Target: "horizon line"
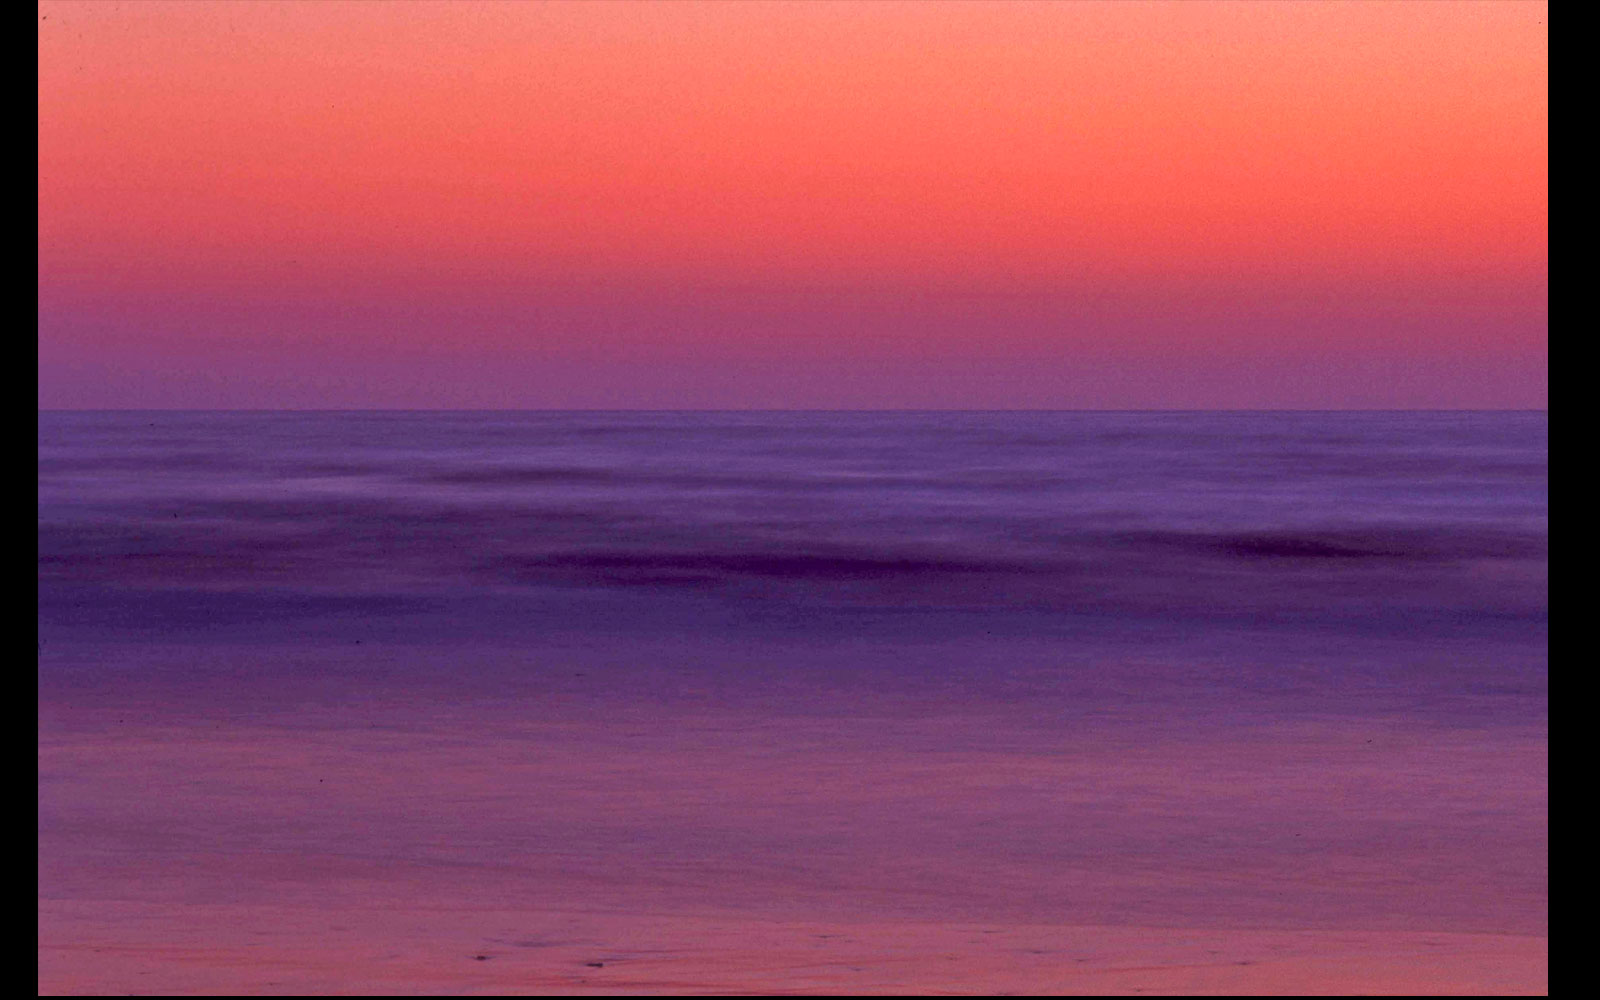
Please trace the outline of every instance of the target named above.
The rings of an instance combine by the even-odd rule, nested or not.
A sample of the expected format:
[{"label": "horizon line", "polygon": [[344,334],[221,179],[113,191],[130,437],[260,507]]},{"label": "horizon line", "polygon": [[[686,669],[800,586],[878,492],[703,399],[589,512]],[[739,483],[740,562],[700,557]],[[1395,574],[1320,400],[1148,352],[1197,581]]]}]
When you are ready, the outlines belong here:
[{"label": "horizon line", "polygon": [[1459,413],[1549,413],[1546,407],[1202,407],[1142,408],[1007,408],[771,407],[357,407],[37,407],[37,413],[881,413],[1122,413]]}]

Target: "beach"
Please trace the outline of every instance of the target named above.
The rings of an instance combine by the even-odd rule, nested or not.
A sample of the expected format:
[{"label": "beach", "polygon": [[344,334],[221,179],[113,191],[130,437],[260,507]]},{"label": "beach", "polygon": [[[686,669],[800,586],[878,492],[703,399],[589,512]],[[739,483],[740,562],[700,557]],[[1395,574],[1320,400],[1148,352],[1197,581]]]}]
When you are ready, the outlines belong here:
[{"label": "beach", "polygon": [[355,730],[331,707],[246,726],[141,715],[79,721],[66,709],[40,746],[44,809],[74,818],[41,839],[40,990],[50,993],[660,992],[665,993],[1504,993],[1537,994],[1547,990],[1542,845],[1544,742],[1534,730],[1488,743],[1473,734],[1416,734],[1391,719],[1164,735],[1114,720],[1046,741],[1015,718],[908,718],[906,705],[866,717],[743,718],[687,713],[666,730],[625,698],[571,688],[567,705],[519,712],[445,700],[436,712],[369,711]]},{"label": "beach", "polygon": [[1549,933],[1548,5],[1544,0],[1289,2],[342,0],[39,0],[37,6],[37,984],[40,995],[1546,995]]},{"label": "beach", "polygon": [[[208,453],[196,425],[155,429],[127,419],[108,432],[147,439],[150,455],[108,440],[128,471],[86,455],[84,426],[42,433],[39,754],[39,981],[40,993],[990,993],[1542,993],[1547,991],[1547,702],[1540,472],[1515,504],[1537,429],[1345,423],[1331,447],[1372,454],[1371,437],[1428,449],[1441,433],[1458,442],[1446,468],[1400,458],[1346,474],[1375,496],[1383,476],[1409,480],[1406,504],[1443,476],[1434,507],[1369,510],[1384,526],[1328,526],[1302,479],[1239,514],[1262,524],[1197,531],[1170,498],[1108,542],[1095,508],[1159,501],[1087,493],[1065,513],[1003,473],[1005,450],[986,446],[982,505],[953,489],[824,476],[816,460],[713,488],[692,479],[654,485],[564,471],[541,478],[521,442],[468,458],[442,439],[443,474],[416,459],[331,482],[320,457],[297,455],[298,479],[269,435]],[[759,548],[781,515],[842,539],[893,505],[921,549],[779,558]],[[408,522],[362,510],[447,475],[466,482],[427,495]],[[1016,555],[1025,526],[1082,524],[1088,536]],[[823,435],[848,465],[854,444],[908,432],[847,422]],[[1068,420],[1059,448],[1138,466],[1127,441],[1086,445]],[[585,550],[597,528],[550,512],[579,502],[610,519],[611,554]],[[1272,450],[1292,457],[1331,433],[1308,419]],[[874,458],[949,468],[974,455],[947,443],[916,458]],[[362,532],[404,530],[407,543],[373,564]],[[617,546],[666,524],[678,531],[622,562]],[[1171,428],[1126,420],[1110,429],[1170,442]],[[1009,509],[1013,520],[986,550],[977,525]],[[749,503],[742,541],[728,541],[728,505]],[[343,547],[301,541],[320,516]],[[326,417],[303,418],[324,434],[369,436]],[[770,447],[779,430],[714,430]],[[464,585],[458,566],[512,574]],[[607,444],[586,465],[624,471]],[[514,506],[547,512],[506,531]],[[1348,506],[1340,485],[1321,484],[1331,509]],[[77,463],[93,466],[99,493],[84,492]],[[1288,511],[1322,522],[1315,530],[1284,525]],[[233,462],[262,471],[241,486]]]}]

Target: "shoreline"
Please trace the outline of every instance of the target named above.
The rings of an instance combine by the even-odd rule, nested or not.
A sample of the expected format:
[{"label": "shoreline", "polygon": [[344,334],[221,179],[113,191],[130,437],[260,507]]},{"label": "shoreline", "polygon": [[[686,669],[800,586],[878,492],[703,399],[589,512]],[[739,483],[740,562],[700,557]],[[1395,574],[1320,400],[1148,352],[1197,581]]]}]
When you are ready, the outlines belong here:
[{"label": "shoreline", "polygon": [[1548,941],[1545,937],[1413,931],[1242,930],[905,921],[817,922],[769,919],[742,914],[679,916],[586,912],[574,910],[481,911],[463,907],[278,907],[45,900],[40,902],[40,994],[57,995],[122,992],[174,994],[511,994],[545,992],[561,995],[640,993],[663,995],[899,994],[1153,995],[1406,993],[1539,995],[1547,992]]}]

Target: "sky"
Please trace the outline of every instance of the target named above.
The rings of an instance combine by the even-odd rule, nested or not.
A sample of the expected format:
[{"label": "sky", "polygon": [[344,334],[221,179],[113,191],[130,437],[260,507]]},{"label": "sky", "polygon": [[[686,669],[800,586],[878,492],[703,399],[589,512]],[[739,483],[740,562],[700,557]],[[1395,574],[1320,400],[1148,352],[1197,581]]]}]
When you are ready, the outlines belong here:
[{"label": "sky", "polygon": [[927,409],[1544,408],[1547,402],[1547,4],[1536,2],[709,2],[78,2],[38,4],[39,400],[40,408],[768,408]]}]

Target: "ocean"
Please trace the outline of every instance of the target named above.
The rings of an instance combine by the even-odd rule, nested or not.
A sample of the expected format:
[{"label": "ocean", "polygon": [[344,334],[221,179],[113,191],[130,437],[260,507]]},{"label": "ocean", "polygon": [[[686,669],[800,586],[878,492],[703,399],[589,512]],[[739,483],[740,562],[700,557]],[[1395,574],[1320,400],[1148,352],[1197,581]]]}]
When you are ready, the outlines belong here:
[{"label": "ocean", "polygon": [[[336,940],[374,968],[394,949],[368,919],[380,912],[520,912],[547,925],[458,943],[507,962],[575,913],[727,920],[885,922],[1540,935],[1547,928],[1547,415],[1542,412],[40,412],[39,424],[40,921],[68,940],[116,944],[144,919],[150,939],[240,949],[267,924],[300,942]],[[349,984],[277,966],[287,989]]]}]

